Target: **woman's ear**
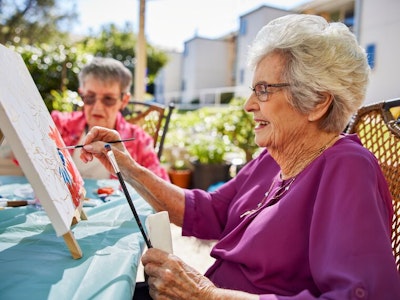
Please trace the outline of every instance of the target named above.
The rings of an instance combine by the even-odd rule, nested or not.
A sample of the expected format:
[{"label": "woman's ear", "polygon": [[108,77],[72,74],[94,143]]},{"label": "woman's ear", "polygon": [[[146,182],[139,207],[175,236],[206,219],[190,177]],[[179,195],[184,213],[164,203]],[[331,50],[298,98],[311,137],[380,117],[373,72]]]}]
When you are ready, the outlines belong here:
[{"label": "woman's ear", "polygon": [[320,119],[326,114],[330,107],[332,103],[333,99],[333,95],[327,92],[321,92],[319,94],[322,101],[321,103],[317,104],[315,108],[309,113],[308,118],[310,122],[319,120]]},{"label": "woman's ear", "polygon": [[123,110],[128,104],[131,98],[131,94],[128,92],[126,93],[124,93],[122,98],[122,102],[120,110]]}]

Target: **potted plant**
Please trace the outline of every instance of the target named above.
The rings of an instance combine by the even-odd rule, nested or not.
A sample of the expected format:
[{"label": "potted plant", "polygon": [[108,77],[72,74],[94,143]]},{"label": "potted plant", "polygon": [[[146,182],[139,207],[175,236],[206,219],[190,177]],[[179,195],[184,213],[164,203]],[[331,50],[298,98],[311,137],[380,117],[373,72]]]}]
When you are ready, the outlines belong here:
[{"label": "potted plant", "polygon": [[[166,148],[173,147],[178,147],[186,149],[191,158],[192,170],[192,187],[197,188],[206,189],[219,182],[225,182],[231,178],[231,170],[238,169],[252,158],[258,148],[254,140],[254,122],[251,115],[243,110],[244,99],[235,98],[230,101],[229,105],[221,107],[205,107],[192,111],[175,113],[171,120],[170,127],[165,144]],[[172,162],[176,160],[170,158],[165,161]],[[236,168],[231,168],[233,160]]]},{"label": "potted plant", "polygon": [[169,168],[168,172],[171,182],[176,185],[183,188],[188,188],[191,186],[192,170],[185,165],[183,161],[177,161],[174,165]]},{"label": "potted plant", "polygon": [[192,172],[192,167],[189,160],[189,157],[185,148],[177,147],[171,147],[165,149],[165,159],[169,162],[167,167],[169,176],[172,183],[183,188],[188,188],[191,186]]},{"label": "potted plant", "polygon": [[233,98],[226,107],[215,111],[209,108],[198,110],[200,111],[205,110],[204,114],[200,119],[205,120],[203,133],[202,137],[193,140],[189,146],[188,150],[196,159],[194,163],[193,185],[203,189],[208,188],[212,184],[229,180],[244,165],[253,158],[259,148],[255,143],[254,128],[254,123],[252,115],[246,112],[243,107],[245,99],[239,98]]},{"label": "potted plant", "polygon": [[229,148],[229,141],[228,144],[221,135],[215,132],[209,135],[203,134],[199,134],[193,139],[192,144],[188,146],[188,151],[192,158],[192,163],[194,167],[193,178],[193,187],[207,190],[212,185],[220,182],[224,182],[230,179],[230,169],[231,163],[224,159]]}]

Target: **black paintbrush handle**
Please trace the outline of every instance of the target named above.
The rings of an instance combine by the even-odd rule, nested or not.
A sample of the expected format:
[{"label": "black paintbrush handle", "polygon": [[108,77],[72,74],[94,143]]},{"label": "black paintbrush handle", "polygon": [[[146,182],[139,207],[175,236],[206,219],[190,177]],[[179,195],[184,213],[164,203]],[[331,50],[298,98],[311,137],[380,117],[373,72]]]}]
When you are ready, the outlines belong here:
[{"label": "black paintbrush handle", "polygon": [[149,238],[147,236],[145,232],[139,217],[133,203],[131,198],[124,181],[120,172],[118,172],[117,175],[129,205],[133,213],[137,224],[140,230],[148,248],[152,248],[152,245]]}]

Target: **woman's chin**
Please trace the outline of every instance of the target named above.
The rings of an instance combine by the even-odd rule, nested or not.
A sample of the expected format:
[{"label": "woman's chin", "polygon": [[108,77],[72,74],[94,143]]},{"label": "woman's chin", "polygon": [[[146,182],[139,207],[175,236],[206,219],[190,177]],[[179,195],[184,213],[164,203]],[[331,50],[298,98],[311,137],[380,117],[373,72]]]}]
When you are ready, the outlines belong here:
[{"label": "woman's chin", "polygon": [[266,147],[266,140],[264,136],[264,138],[260,136],[258,138],[256,135],[255,140],[256,145],[257,145],[262,148]]}]

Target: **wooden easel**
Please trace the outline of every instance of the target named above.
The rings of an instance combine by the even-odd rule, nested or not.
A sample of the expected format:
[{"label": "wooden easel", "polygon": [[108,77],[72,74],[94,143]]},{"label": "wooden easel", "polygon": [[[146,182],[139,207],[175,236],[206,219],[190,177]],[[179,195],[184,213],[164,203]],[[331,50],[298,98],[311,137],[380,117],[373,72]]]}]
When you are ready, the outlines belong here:
[{"label": "wooden easel", "polygon": [[[83,255],[79,245],[76,240],[72,232],[70,231],[69,231],[63,235],[64,240],[71,254],[74,259],[80,259]],[[75,215],[72,220],[71,225],[71,226],[76,224],[81,220],[87,220],[87,216],[83,209],[82,208],[82,203],[81,206],[76,209],[75,211]]]},{"label": "wooden easel", "polygon": [[[57,129],[29,72],[20,54],[0,44],[0,142],[6,137],[25,175],[35,192],[48,216],[57,235],[63,237],[74,259],[81,258],[83,254],[71,230],[71,226],[83,219],[88,219],[83,211],[81,199],[75,199],[81,197],[80,192],[75,189],[83,188],[81,176],[73,163],[69,153],[59,153],[53,146],[53,142],[59,143],[63,141]],[[66,201],[71,195],[71,201],[80,202],[77,204]],[[71,180],[67,182],[64,176],[71,176]],[[70,171],[65,164],[65,158],[69,164]],[[35,141],[40,138],[40,143]],[[66,190],[64,184],[68,185]]]},{"label": "wooden easel", "polygon": [[[78,259],[82,258],[83,254],[81,249],[72,232],[70,231],[69,231],[63,235],[64,240],[71,254],[71,255],[74,259]],[[87,216],[81,206],[75,210],[75,215],[72,220],[71,225],[71,226],[76,224],[81,220],[87,220]],[[4,135],[1,129],[0,127],[0,147],[4,139]]]}]

